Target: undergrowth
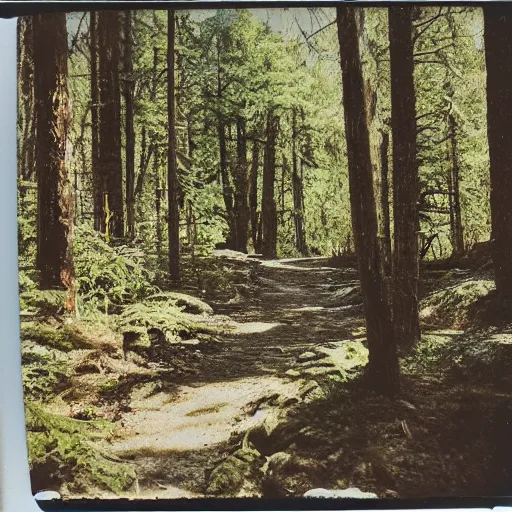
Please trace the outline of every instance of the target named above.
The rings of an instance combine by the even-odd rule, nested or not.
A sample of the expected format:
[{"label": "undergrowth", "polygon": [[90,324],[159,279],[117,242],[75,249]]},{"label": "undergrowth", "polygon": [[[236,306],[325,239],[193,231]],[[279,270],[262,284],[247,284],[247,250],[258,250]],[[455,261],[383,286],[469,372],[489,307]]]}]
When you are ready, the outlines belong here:
[{"label": "undergrowth", "polygon": [[26,420],[29,456],[33,485],[44,488],[46,481],[62,483],[67,482],[74,492],[84,491],[90,486],[118,492],[126,491],[135,482],[135,472],[129,464],[112,461],[107,454],[102,452],[95,443],[104,440],[111,434],[113,425],[105,420],[79,421],[45,412],[41,407],[34,404],[27,404],[26,409]]}]

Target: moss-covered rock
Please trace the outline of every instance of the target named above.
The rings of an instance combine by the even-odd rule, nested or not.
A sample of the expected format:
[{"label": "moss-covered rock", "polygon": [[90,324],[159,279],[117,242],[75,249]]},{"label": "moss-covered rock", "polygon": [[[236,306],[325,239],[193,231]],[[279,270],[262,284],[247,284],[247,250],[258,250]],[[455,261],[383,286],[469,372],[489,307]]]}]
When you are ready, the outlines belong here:
[{"label": "moss-covered rock", "polygon": [[133,350],[133,347],[139,347],[143,349],[152,349],[147,354],[153,353],[154,357],[165,354],[167,344],[179,343],[184,340],[191,339],[199,339],[200,335],[209,335],[220,334],[231,329],[231,324],[228,318],[219,316],[213,316],[206,313],[198,314],[187,313],[177,306],[174,300],[169,300],[162,298],[162,300],[152,300],[127,306],[117,320],[119,330],[123,333],[124,341],[124,351]]},{"label": "moss-covered rock", "polygon": [[69,489],[79,492],[89,487],[100,488],[119,493],[130,488],[136,477],[133,467],[129,464],[116,462],[99,448],[97,442],[103,440],[110,434],[112,427],[110,423],[101,420],[85,422],[47,413],[41,407],[31,404],[26,406],[26,418],[30,468],[34,487],[54,487],[66,483]]},{"label": "moss-covered rock", "polygon": [[193,314],[213,314],[213,310],[210,305],[198,298],[190,295],[176,292],[162,292],[149,296],[146,300],[149,302],[170,302],[183,311]]},{"label": "moss-covered rock", "polygon": [[261,477],[260,469],[263,465],[265,461],[264,457],[256,450],[249,447],[245,447],[236,451],[217,466],[215,467],[210,476],[208,485],[206,490],[207,494],[228,497],[237,496],[244,486],[257,486]]},{"label": "moss-covered rock", "polygon": [[480,301],[486,298],[495,288],[492,280],[476,280],[472,279],[448,287],[433,293],[424,299],[421,304],[420,317],[422,321],[432,326],[457,329],[465,327],[473,320],[471,317],[474,311],[475,305]]},{"label": "moss-covered rock", "polygon": [[21,340],[25,341],[29,340],[42,346],[66,352],[77,349],[91,348],[91,343],[84,335],[74,329],[72,325],[62,325],[58,327],[50,325],[31,322],[23,322],[21,325]]}]

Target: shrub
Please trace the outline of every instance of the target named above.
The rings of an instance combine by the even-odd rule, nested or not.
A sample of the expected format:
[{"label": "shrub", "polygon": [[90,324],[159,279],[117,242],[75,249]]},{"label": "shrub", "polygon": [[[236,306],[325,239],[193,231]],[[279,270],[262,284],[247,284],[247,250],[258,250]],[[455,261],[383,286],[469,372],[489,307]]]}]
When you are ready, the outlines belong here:
[{"label": "shrub", "polygon": [[126,303],[131,303],[150,293],[158,291],[151,283],[155,275],[145,267],[146,259],[143,253],[138,248],[125,245],[112,246],[107,243],[103,235],[86,226],[81,226],[76,228],[75,247],[75,269],[77,277],[78,291],[84,304],[97,308],[102,308],[107,313],[111,308]]}]

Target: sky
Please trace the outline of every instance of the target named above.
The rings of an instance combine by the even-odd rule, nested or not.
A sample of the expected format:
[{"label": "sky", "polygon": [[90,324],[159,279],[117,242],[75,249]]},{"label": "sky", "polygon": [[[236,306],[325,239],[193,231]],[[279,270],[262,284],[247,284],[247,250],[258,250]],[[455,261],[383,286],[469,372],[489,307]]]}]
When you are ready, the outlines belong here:
[{"label": "sky", "polygon": [[[293,38],[301,35],[301,29],[306,34],[310,34],[327,24],[335,19],[335,9],[331,8],[317,8],[313,9],[301,8],[262,8],[258,9],[248,9],[256,18],[265,23],[268,23],[272,31],[280,33],[284,36]],[[76,33],[82,13],[74,13],[68,16],[68,31],[71,37]],[[211,9],[202,9],[200,10],[194,10],[193,18],[198,19],[206,19],[217,10]],[[82,30],[86,29],[85,24],[82,24]]]}]

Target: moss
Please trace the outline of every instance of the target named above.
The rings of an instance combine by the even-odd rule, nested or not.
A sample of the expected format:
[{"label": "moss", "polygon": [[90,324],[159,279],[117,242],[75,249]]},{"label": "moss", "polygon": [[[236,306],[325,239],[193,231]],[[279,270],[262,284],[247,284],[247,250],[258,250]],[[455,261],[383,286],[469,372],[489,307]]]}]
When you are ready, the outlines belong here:
[{"label": "moss", "polygon": [[177,307],[188,313],[195,314],[212,314],[213,310],[210,305],[196,297],[178,292],[164,292],[152,295],[147,298],[147,302],[170,302]]},{"label": "moss", "polygon": [[29,340],[34,342],[42,346],[59,350],[65,352],[75,349],[89,348],[92,346],[85,336],[73,329],[73,326],[64,325],[59,328],[43,324],[37,324],[30,322],[26,322],[21,324],[21,337],[22,341]]},{"label": "moss", "polygon": [[171,342],[194,337],[197,333],[208,334],[219,334],[226,331],[228,326],[227,321],[220,317],[215,317],[205,314],[197,315],[184,312],[171,300],[164,300],[160,301],[150,301],[136,304],[125,307],[118,320],[119,329],[123,332],[135,332],[141,334],[140,342],[145,346],[144,340],[147,335],[147,331],[151,329],[157,330],[163,334],[166,340]]},{"label": "moss", "polygon": [[401,362],[403,370],[407,373],[439,373],[447,370],[457,359],[457,353],[463,351],[462,342],[463,331],[440,330],[438,331],[431,331],[427,333],[423,333],[420,341],[414,348],[412,353]]},{"label": "moss", "polygon": [[438,327],[453,328],[457,329],[466,326],[472,320],[471,313],[475,305],[490,294],[494,288],[494,283],[489,280],[468,280],[461,283],[445,288],[430,295],[422,301],[420,316],[423,321],[427,323]]},{"label": "moss", "polygon": [[96,443],[108,437],[112,430],[112,424],[103,420],[84,422],[48,413],[38,406],[31,404],[26,406],[26,419],[30,469],[35,482],[50,482],[54,485],[66,482],[69,488],[79,491],[88,487],[98,487],[116,492],[127,490],[135,480],[136,474],[130,464],[114,462],[108,459],[108,455],[102,453]]}]

